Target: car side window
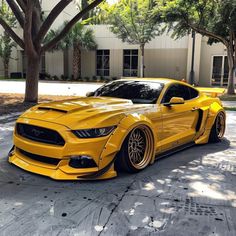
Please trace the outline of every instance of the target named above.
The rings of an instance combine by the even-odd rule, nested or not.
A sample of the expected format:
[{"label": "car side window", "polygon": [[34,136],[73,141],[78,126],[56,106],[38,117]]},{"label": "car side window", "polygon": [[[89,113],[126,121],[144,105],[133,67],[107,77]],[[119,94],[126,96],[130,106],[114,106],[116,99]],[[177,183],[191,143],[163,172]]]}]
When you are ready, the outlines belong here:
[{"label": "car side window", "polygon": [[190,99],[193,99],[198,97],[199,96],[199,92],[197,90],[190,87],[188,87],[190,95]]},{"label": "car side window", "polygon": [[179,84],[174,84],[170,86],[164,96],[162,100],[162,103],[166,103],[170,102],[171,98],[174,97],[180,97],[184,99],[185,100],[189,100],[190,98],[190,94],[187,86],[186,86]]}]

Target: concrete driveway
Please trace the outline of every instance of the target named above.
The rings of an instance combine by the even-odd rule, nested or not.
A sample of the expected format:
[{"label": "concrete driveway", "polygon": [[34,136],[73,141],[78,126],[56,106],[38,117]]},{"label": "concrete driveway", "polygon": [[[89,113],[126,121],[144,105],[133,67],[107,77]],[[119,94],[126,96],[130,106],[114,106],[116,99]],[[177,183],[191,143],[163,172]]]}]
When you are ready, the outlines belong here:
[{"label": "concrete driveway", "polygon": [[186,236],[199,235],[236,235],[236,112],[227,112],[227,129],[225,138],[221,143],[196,146],[166,158],[160,160],[145,170],[135,175],[121,174],[115,179],[103,181],[67,182],[59,182],[26,172],[7,163],[7,153],[11,146],[11,138],[15,116],[0,117],[0,235],[12,236],[21,235],[27,236],[38,235],[89,235],[93,236],[100,235],[182,235]]}]

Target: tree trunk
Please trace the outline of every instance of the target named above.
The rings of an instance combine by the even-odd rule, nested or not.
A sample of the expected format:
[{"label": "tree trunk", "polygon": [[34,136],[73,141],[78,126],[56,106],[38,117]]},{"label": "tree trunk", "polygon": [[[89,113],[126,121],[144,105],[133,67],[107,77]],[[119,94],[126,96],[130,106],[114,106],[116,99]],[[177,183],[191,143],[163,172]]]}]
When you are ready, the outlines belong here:
[{"label": "tree trunk", "polygon": [[37,103],[38,99],[38,85],[39,75],[40,61],[40,57],[39,55],[31,58],[29,55],[27,58],[27,62],[26,79],[25,98],[24,102],[28,102]]},{"label": "tree trunk", "polygon": [[229,73],[228,81],[227,94],[232,95],[236,94],[235,93],[235,88],[234,84],[235,78],[235,74],[236,70],[234,58],[234,53],[229,47],[227,50],[228,57]]},{"label": "tree trunk", "polygon": [[81,56],[80,43],[76,42],[75,42],[73,46],[73,75],[75,80],[79,79],[81,76]]},{"label": "tree trunk", "polygon": [[142,44],[140,46],[141,53],[141,57],[140,72],[140,77],[143,78],[144,76],[144,46],[146,45]]},{"label": "tree trunk", "polygon": [[9,63],[4,62],[4,76],[5,78],[9,78]]}]

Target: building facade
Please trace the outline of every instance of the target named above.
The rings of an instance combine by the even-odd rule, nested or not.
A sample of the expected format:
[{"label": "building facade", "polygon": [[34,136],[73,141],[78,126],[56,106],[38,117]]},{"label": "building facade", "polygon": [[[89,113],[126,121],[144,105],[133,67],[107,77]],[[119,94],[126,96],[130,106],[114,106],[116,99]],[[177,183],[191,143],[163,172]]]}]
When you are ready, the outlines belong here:
[{"label": "building facade", "polygon": [[[88,51],[82,49],[81,56],[81,72],[82,78],[102,77],[119,78],[124,76],[127,77],[131,76],[134,77],[139,76],[140,64],[140,51],[138,45],[132,45],[124,43],[111,32],[109,25],[94,25],[92,26],[86,26],[93,29],[96,41],[98,46],[96,51]],[[192,52],[193,42],[192,35],[187,36],[177,40],[172,39],[169,34],[163,34],[162,36],[158,36],[145,46],[145,55],[144,60],[145,68],[144,72],[146,77],[166,77],[180,80],[183,79],[189,81],[192,64]],[[221,43],[215,44],[211,46],[207,44],[207,38],[197,34],[195,42],[194,63],[194,81],[201,86],[226,86],[228,77],[228,68],[227,53],[225,47]],[[72,49],[67,52],[57,51],[52,53],[46,52],[41,61],[41,72],[54,76],[60,77],[65,76],[71,76],[72,72]],[[25,54],[19,47],[14,50],[10,64],[10,73],[25,73]],[[57,28],[66,20],[71,19],[77,10],[73,4],[66,8],[52,27]],[[46,16],[58,1],[54,0],[52,1],[42,1],[43,10]],[[0,57],[0,76],[4,75],[3,67]],[[17,30],[19,35],[23,35],[21,31]]]}]

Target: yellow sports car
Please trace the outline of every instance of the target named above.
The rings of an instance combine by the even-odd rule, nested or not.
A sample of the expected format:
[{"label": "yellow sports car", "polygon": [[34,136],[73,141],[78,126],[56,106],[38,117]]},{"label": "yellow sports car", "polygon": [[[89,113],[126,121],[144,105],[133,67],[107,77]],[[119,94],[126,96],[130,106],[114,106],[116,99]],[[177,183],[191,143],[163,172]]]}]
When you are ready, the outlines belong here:
[{"label": "yellow sports car", "polygon": [[111,178],[117,176],[117,170],[123,170],[133,173],[142,170],[159,158],[192,145],[220,141],[223,137],[225,129],[225,112],[217,95],[223,93],[224,89],[202,88],[195,88],[183,82],[167,79],[143,79],[131,78],[114,81],[102,86],[87,96],[74,99],[42,104],[33,107],[20,116],[16,123],[14,134],[14,146],[9,153],[9,162],[25,170],[50,177],[54,179],[65,180],[100,179]]}]

